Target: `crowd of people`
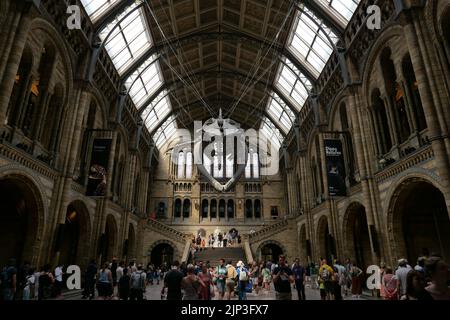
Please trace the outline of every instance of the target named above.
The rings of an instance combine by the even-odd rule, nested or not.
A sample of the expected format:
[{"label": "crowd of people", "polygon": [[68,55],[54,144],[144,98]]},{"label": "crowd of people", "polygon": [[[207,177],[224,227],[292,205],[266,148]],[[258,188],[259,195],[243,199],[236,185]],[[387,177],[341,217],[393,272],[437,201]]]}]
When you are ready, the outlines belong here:
[{"label": "crowd of people", "polygon": [[[234,262],[221,259],[218,265],[213,265],[208,261],[200,261],[189,264],[174,261],[170,267],[167,263],[157,267],[149,263],[144,270],[143,264],[119,262],[115,259],[98,267],[94,259],[89,264],[84,275],[83,299],[142,300],[146,298],[146,290],[153,285],[158,286],[162,281],[161,299],[176,300],[219,300],[235,298],[246,301],[248,293],[254,293],[257,300],[260,295],[269,294],[274,288],[276,300],[292,300],[293,289],[297,291],[299,300],[306,300],[305,288],[319,291],[322,300],[340,300],[351,295],[353,299],[360,299],[367,275],[357,264],[347,259],[344,264],[337,260],[330,264],[326,259],[321,259],[319,263],[302,265],[298,258],[290,265],[284,256],[280,255],[278,261],[257,262],[246,265],[243,261]],[[411,267],[406,259],[400,259],[395,270],[381,262],[380,271],[380,289],[371,293],[385,300],[450,300],[449,267],[439,255],[435,254],[428,257],[420,257],[415,267]],[[41,300],[60,297],[63,286],[64,270],[62,265],[58,265],[53,269],[47,264],[37,271],[27,263],[17,268],[15,260],[11,259],[7,266],[2,269],[0,280],[2,300]]]},{"label": "crowd of people", "polygon": [[201,250],[205,248],[220,248],[233,247],[241,244],[241,236],[237,230],[233,229],[228,232],[219,232],[211,233],[208,237],[204,237],[200,234],[192,236],[192,247],[196,250]]}]

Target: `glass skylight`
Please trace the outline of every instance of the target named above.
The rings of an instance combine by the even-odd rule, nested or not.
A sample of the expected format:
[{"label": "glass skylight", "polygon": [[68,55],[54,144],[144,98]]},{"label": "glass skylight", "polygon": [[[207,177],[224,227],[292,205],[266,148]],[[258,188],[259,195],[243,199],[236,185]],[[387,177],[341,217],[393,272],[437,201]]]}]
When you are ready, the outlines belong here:
[{"label": "glass skylight", "polygon": [[153,140],[154,140],[157,147],[160,148],[170,139],[171,139],[176,132],[177,128],[176,129],[175,117],[171,116],[161,125],[153,136]]},{"label": "glass skylight", "polygon": [[278,81],[276,85],[285,96],[292,102],[297,109],[296,111],[300,111],[307,99],[312,86],[310,82],[303,73],[294,66],[290,60],[286,59],[285,63],[281,65],[279,74]]},{"label": "glass skylight", "polygon": [[[104,41],[110,32],[112,32],[108,38],[105,47],[116,68],[120,74],[133,62],[143,54],[147,50],[152,46],[151,39],[143,12],[142,8],[132,11],[137,6],[136,2],[121,13],[100,32],[100,38]],[[119,22],[124,18],[123,22]],[[125,18],[128,13],[129,15]]]},{"label": "glass skylight", "polygon": [[170,102],[167,91],[163,90],[145,109],[142,114],[142,118],[148,130],[151,132],[160,124],[161,120],[165,118],[169,114],[171,110]]},{"label": "glass skylight", "polygon": [[260,129],[260,134],[264,135],[268,141],[269,142],[276,145],[278,148],[280,147],[283,140],[284,140],[282,135],[278,129],[271,121],[271,120],[266,117],[262,118],[262,123]]},{"label": "glass skylight", "polygon": [[292,127],[295,120],[295,115],[289,107],[279,96],[274,93],[272,98],[270,98],[267,111],[270,116],[274,119],[283,130],[285,134],[289,133],[289,132]]},{"label": "glass skylight", "polygon": [[333,9],[332,13],[337,14],[341,16],[348,22],[352,17],[360,1],[361,0],[320,0],[325,6],[329,6]]},{"label": "glass skylight", "polygon": [[81,0],[81,2],[92,21],[94,21],[104,14],[106,11],[116,4],[119,0]]},{"label": "glass skylight", "polygon": [[130,89],[130,96],[135,104],[137,108],[142,107],[145,101],[163,84],[163,80],[159,70],[159,66],[157,61],[155,61],[156,57],[157,56],[153,56],[144,63],[128,78],[126,82],[126,86]]},{"label": "glass skylight", "polygon": [[305,7],[303,10],[298,12],[297,23],[293,33],[292,39],[287,48],[292,51],[317,77],[319,76],[330,57],[333,51],[333,47],[327,37],[327,34],[335,44],[338,40],[338,39],[331,29],[324,24],[322,20],[317,17],[313,12]]}]

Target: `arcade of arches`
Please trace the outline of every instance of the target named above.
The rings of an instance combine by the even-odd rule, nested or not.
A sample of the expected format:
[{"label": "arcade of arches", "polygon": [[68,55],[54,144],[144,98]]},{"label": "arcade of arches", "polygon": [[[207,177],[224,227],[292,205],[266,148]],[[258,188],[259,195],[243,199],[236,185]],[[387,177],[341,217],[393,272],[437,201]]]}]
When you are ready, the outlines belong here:
[{"label": "arcade of arches", "polygon": [[[247,261],[273,259],[283,252],[291,262],[297,256],[305,263],[320,259],[349,258],[362,267],[383,262],[393,265],[404,256],[413,264],[419,256],[437,251],[450,261],[450,0],[416,1],[377,0],[382,12],[381,29],[369,30],[365,24],[370,0],[328,1],[299,1],[302,6],[292,5],[295,1],[210,1],[186,0],[172,1],[76,0],[81,9],[81,27],[77,30],[67,30],[65,0],[3,0],[0,6],[0,135],[0,265],[12,258],[38,266],[48,263],[79,264],[83,269],[93,257],[99,262],[118,260],[161,263],[188,259],[192,238],[200,233],[207,242],[209,235],[238,230]],[[194,121],[254,129],[266,144],[245,143],[244,164],[224,140],[216,139],[198,156],[194,146],[182,138],[197,131]],[[279,169],[267,175],[267,158]],[[330,149],[342,155],[342,161],[331,160]],[[231,186],[219,189],[232,179]]]}]

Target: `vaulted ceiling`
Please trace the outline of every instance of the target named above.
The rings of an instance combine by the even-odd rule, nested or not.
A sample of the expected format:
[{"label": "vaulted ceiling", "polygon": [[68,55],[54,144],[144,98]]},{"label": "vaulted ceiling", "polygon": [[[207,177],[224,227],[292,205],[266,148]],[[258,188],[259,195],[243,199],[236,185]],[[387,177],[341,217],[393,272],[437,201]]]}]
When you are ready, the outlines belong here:
[{"label": "vaulted ceiling", "polygon": [[190,128],[195,120],[202,121],[217,116],[221,107],[225,116],[239,122],[245,128],[261,129],[268,135],[274,136],[280,141],[292,128],[296,115],[301,109],[326,63],[338,43],[339,39],[360,0],[311,0],[305,1],[271,0],[81,0],[97,30],[99,37],[122,78],[126,88],[135,105],[142,113],[142,119],[159,147],[174,134],[176,127]]}]

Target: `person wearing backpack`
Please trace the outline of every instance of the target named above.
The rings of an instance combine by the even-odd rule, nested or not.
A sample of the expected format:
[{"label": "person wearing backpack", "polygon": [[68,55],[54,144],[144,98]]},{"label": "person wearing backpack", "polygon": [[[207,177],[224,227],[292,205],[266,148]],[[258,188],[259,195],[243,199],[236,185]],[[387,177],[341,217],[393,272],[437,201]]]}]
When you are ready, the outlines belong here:
[{"label": "person wearing backpack", "polygon": [[247,286],[249,282],[249,272],[245,265],[241,260],[237,264],[237,270],[236,268],[237,273],[238,283],[237,287],[239,300],[247,300],[246,293]]},{"label": "person wearing backpack", "polygon": [[15,259],[10,259],[8,265],[4,267],[2,272],[1,275],[1,284],[2,294],[3,300],[8,301],[14,300],[14,297],[16,292],[17,286],[17,271],[16,266],[15,268],[16,263]]},{"label": "person wearing backpack", "polygon": [[143,270],[143,267],[140,263],[137,267],[137,271],[133,272],[131,276],[131,285],[130,296],[130,300],[139,300],[137,301],[143,300],[143,296],[146,288],[146,278],[147,278],[146,274]]},{"label": "person wearing backpack", "polygon": [[332,268],[328,265],[326,260],[324,259],[320,268],[319,269],[319,282],[323,284],[323,286],[322,286],[325,291],[326,296],[326,300],[331,300],[331,296],[333,295],[333,285],[332,281],[334,272]]}]

